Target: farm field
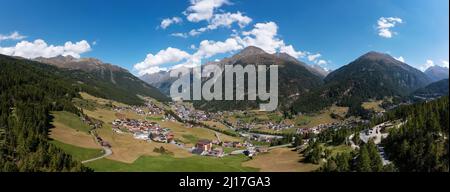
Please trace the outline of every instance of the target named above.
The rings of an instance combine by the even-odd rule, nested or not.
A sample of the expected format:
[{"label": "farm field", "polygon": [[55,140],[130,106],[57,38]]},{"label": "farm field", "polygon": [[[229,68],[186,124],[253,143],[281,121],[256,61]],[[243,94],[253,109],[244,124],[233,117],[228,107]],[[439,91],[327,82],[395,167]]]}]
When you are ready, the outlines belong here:
[{"label": "farm field", "polygon": [[90,159],[101,156],[104,153],[102,149],[91,149],[79,147],[61,142],[56,140],[54,140],[49,143],[51,143],[59,148],[68,154],[70,154],[75,160],[82,161]]},{"label": "farm field", "polygon": [[371,101],[362,103],[362,107],[367,110],[371,110],[376,112],[380,112],[385,111],[381,106],[381,105],[383,102],[383,100],[374,100],[376,101]]},{"label": "farm field", "polygon": [[247,167],[240,165],[248,159],[244,155],[232,156],[221,158],[194,156],[186,158],[177,158],[166,155],[156,157],[142,156],[132,163],[123,163],[107,159],[103,159],[86,164],[89,167],[99,172],[129,172],[127,171],[136,172],[255,172],[260,170],[256,168]]},{"label": "farm field", "polygon": [[319,168],[319,165],[316,165],[308,163],[300,163],[303,157],[295,151],[292,151],[292,149],[286,148],[279,148],[270,151],[265,154],[261,154],[257,156],[252,160],[243,163],[243,166],[258,168],[263,172],[308,172],[313,171]]},{"label": "farm field", "polygon": [[79,147],[94,149],[101,149],[101,147],[97,144],[92,136],[88,132],[89,127],[82,122],[79,117],[73,114],[66,112],[53,112],[54,117],[52,125],[54,126],[49,132],[49,138],[68,144]]}]

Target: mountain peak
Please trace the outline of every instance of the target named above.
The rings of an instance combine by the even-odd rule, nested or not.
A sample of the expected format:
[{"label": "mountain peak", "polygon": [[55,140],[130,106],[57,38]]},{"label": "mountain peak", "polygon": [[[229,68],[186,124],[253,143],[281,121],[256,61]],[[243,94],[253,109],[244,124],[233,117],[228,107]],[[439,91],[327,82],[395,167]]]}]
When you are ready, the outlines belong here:
[{"label": "mountain peak", "polygon": [[385,53],[378,52],[374,51],[371,51],[365,54],[360,57],[362,59],[366,59],[377,60],[385,58],[392,58],[391,56]]},{"label": "mountain peak", "polygon": [[247,47],[241,51],[238,55],[242,56],[257,55],[262,54],[266,54],[266,52],[262,49],[255,46],[249,46]]}]

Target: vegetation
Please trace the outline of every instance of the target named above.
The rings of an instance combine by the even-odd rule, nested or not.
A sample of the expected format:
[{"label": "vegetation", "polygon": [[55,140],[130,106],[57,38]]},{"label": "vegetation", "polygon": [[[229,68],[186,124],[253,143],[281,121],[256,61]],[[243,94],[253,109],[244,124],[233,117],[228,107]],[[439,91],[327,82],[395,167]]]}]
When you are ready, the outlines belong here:
[{"label": "vegetation", "polygon": [[79,162],[75,161],[72,157],[48,142],[47,136],[50,125],[50,116],[49,111],[68,111],[78,114],[79,110],[71,103],[71,99],[78,96],[77,90],[72,87],[71,81],[58,74],[53,72],[58,70],[54,67],[29,61],[14,59],[0,54],[0,127],[2,131],[3,139],[0,151],[0,171],[22,171],[29,172],[44,171],[48,172],[53,171],[90,171]]},{"label": "vegetation", "polygon": [[383,141],[383,145],[390,160],[392,160],[396,166],[401,171],[426,172],[449,171],[449,143],[448,139],[449,129],[449,105],[448,96],[435,101],[422,103],[414,105],[401,107],[389,115],[388,118],[402,118],[408,122],[399,129],[392,129],[388,138]]},{"label": "vegetation", "polygon": [[143,156],[139,158],[131,164],[123,163],[107,159],[103,159],[86,164],[87,166],[92,168],[96,171],[110,171],[119,172],[123,171],[140,172],[145,172],[147,171],[152,172],[255,172],[259,170],[255,168],[243,167],[241,164],[249,159],[243,155],[233,156],[229,156],[222,158],[195,156],[184,158],[177,158],[166,155],[160,155],[162,156],[155,157]]},{"label": "vegetation", "polygon": [[51,143],[59,148],[65,152],[71,155],[74,159],[78,161],[82,161],[95,158],[100,156],[104,153],[102,149],[93,149],[83,148],[72,145],[66,144],[59,141],[54,140],[49,142]]}]

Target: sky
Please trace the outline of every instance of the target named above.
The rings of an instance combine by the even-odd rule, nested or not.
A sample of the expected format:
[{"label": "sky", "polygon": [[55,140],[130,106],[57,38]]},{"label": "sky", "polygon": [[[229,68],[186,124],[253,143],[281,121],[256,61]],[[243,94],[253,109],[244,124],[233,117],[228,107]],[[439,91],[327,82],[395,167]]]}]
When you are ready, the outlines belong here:
[{"label": "sky", "polygon": [[137,76],[181,66],[189,66],[196,65],[230,56],[251,45],[259,47],[270,53],[285,52],[308,64],[315,64],[327,69],[334,70],[349,63],[365,53],[371,51],[384,52],[421,70],[433,65],[448,66],[449,56],[449,0],[257,0],[75,0],[71,1],[51,0],[0,0],[0,53],[28,58],[68,55],[76,57],[93,57],[126,68]]}]

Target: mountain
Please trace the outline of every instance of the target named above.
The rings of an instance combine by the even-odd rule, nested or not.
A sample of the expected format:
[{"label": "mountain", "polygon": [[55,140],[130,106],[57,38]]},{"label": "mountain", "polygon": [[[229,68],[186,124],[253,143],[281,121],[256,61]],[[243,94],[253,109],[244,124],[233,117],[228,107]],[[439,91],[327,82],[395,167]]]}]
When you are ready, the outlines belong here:
[{"label": "mountain", "polygon": [[297,101],[294,108],[298,111],[304,112],[317,111],[336,102],[338,105],[351,106],[351,112],[356,112],[361,109],[360,106],[361,102],[371,99],[380,99],[391,96],[405,96],[422,87],[428,85],[431,81],[425,74],[403,62],[399,61],[387,54],[373,52],[369,52],[350,63],[332,72],[324,79],[325,83],[323,86]]},{"label": "mountain", "polygon": [[[170,72],[163,71],[159,71],[161,72],[150,74],[146,74],[140,77],[144,81],[153,86],[159,89],[163,94],[170,95],[170,87],[177,78],[170,78]],[[315,75],[322,79],[326,77],[330,72],[317,65],[309,65],[299,61],[295,58],[285,53],[277,53],[272,56],[276,57],[280,60],[288,61],[302,66]],[[226,58],[218,62],[212,62],[205,64],[214,64],[222,66],[226,64],[230,65],[231,64],[236,63],[239,59],[247,57],[254,55],[259,55],[268,54],[263,50],[254,46],[250,46],[230,58]]]},{"label": "mountain", "polygon": [[164,94],[168,96],[170,95],[170,88],[172,84],[176,79],[177,78],[171,78],[170,75],[170,71],[159,71],[161,72],[150,74],[146,74],[140,77],[142,80],[151,85],[157,88]]},{"label": "mountain", "polygon": [[413,93],[414,96],[425,97],[433,97],[447,95],[449,94],[449,79],[444,79],[430,84],[423,88],[421,88],[417,90]]},{"label": "mountain", "polygon": [[[279,85],[278,87],[279,91],[279,105],[281,108],[286,108],[290,106],[292,102],[298,98],[323,84],[323,76],[319,74],[311,72],[307,65],[286,54],[270,54],[257,47],[249,46],[237,54],[229,58],[226,58],[218,62],[212,62],[205,65],[215,64],[219,66],[223,69],[226,65],[241,65],[244,67],[248,65],[278,65],[279,67],[278,81]],[[195,101],[194,106],[201,109],[213,111],[222,110],[233,110],[238,109],[242,110],[249,109],[259,109],[259,104],[262,101],[251,101],[246,100],[242,101]]]},{"label": "mountain", "polygon": [[313,73],[318,76],[324,78],[329,74],[329,71],[328,71],[324,69],[320,66],[316,64],[310,65],[301,62],[295,58],[286,53],[277,53],[276,55],[282,59],[290,61],[299,64],[297,65],[301,65],[307,69],[312,73]]},{"label": "mountain", "polygon": [[69,56],[59,56],[51,58],[36,58],[35,61],[55,66],[61,69],[61,73],[65,73],[69,77],[77,81],[83,89],[83,91],[89,91],[92,95],[121,102],[128,104],[142,104],[143,100],[138,96],[146,96],[154,98],[161,101],[167,101],[169,99],[157,89],[141,80],[130,73],[127,70],[111,64],[105,63],[97,59],[91,58],[83,58],[79,59]]},{"label": "mountain", "polygon": [[433,81],[438,81],[444,79],[448,79],[449,77],[449,68],[439,66],[435,65],[436,66],[429,67],[424,73]]}]

